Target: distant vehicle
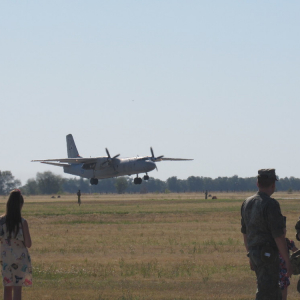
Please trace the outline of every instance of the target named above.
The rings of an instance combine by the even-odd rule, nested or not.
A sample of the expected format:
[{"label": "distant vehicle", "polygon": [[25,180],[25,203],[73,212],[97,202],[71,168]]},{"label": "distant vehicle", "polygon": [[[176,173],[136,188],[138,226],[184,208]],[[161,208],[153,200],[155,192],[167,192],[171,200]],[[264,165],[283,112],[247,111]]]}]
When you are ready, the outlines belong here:
[{"label": "distant vehicle", "polygon": [[150,148],[151,156],[124,158],[117,158],[121,155],[119,154],[112,157],[111,156],[107,148],[106,149],[107,157],[84,158],[79,155],[72,134],[66,135],[68,158],[58,159],[32,160],[32,162],[40,162],[46,164],[63,167],[65,173],[74,175],[86,178],[90,178],[91,185],[98,185],[98,179],[102,179],[134,174],[138,175],[134,180],[135,184],[142,184],[142,178],[138,177],[139,173],[146,173],[143,178],[145,180],[149,180],[149,177],[147,173],[157,168],[155,162],[166,160],[173,161],[186,161],[194,159],[170,158],[164,158],[163,155],[155,157],[152,147]]}]

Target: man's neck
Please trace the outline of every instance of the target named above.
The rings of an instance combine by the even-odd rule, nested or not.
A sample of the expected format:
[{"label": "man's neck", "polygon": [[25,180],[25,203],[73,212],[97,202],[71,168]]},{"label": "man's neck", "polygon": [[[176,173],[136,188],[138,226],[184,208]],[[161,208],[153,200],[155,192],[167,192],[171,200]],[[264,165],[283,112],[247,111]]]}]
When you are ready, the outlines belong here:
[{"label": "man's neck", "polygon": [[267,188],[259,188],[259,192],[261,192],[267,194],[269,196],[271,196],[272,195],[274,191],[273,192],[273,188],[269,187]]}]

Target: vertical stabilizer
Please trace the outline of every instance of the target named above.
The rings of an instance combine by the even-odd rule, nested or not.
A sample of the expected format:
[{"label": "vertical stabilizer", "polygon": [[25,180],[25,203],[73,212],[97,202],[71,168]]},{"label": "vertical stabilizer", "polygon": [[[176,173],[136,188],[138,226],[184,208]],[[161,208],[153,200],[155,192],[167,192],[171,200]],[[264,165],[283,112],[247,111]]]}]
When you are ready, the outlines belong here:
[{"label": "vertical stabilizer", "polygon": [[73,158],[80,157],[75,144],[72,134],[68,134],[66,137],[67,145],[67,150],[68,158]]}]

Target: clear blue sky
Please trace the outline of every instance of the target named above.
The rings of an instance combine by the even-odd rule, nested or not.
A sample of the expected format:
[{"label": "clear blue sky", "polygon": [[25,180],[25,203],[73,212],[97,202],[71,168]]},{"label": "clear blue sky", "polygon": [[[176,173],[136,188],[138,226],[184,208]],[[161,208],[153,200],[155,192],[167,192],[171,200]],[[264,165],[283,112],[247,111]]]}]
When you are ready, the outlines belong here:
[{"label": "clear blue sky", "polygon": [[162,162],[157,164],[159,172],[153,171],[150,175],[164,180],[171,176],[184,179],[191,175],[213,177],[238,175],[244,177],[254,176],[260,168],[276,168],[279,177],[291,176],[300,177],[299,139],[300,83],[300,1],[292,1],[198,1],[57,1],[0,1],[0,98],[1,102],[0,135],[0,170],[9,170],[24,184],[37,173],[48,170],[63,175],[62,168],[29,162],[33,159],[62,158],[67,156],[65,136],[72,132],[81,156],[104,156],[106,146],[112,155],[120,153],[122,157],[149,155],[151,145],[157,156],[194,158],[194,162]]}]

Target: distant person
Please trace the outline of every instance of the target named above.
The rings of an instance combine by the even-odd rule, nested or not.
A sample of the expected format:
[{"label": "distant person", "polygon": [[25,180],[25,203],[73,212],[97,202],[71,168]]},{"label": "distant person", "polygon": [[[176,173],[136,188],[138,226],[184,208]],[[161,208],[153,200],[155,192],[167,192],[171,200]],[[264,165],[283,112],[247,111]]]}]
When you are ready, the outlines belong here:
[{"label": "distant person", "polygon": [[77,193],[78,199],[78,203],[80,207],[81,204],[81,193],[79,189]]},{"label": "distant person", "polygon": [[270,197],[275,192],[275,184],[278,179],[275,173],[275,169],[262,169],[258,171],[257,182],[258,192],[244,201],[241,208],[241,231],[243,235],[245,245],[250,262],[251,269],[255,271],[257,279],[257,285],[256,300],[282,300],[282,293],[279,286],[279,251],[286,263],[286,277],[289,278],[292,274],[292,269],[287,248],[285,236],[285,227],[284,218],[281,213],[280,205],[276,200]]},{"label": "distant person", "polygon": [[206,189],[205,194],[205,199],[207,199],[208,191]]},{"label": "distant person", "polygon": [[22,290],[22,286],[32,286],[32,273],[31,260],[27,248],[30,248],[32,244],[27,221],[21,217],[21,211],[24,204],[24,200],[20,190],[14,189],[16,190],[11,191],[6,206],[6,213],[0,217],[0,231],[1,249],[2,271],[4,290],[4,300],[21,300]]}]

